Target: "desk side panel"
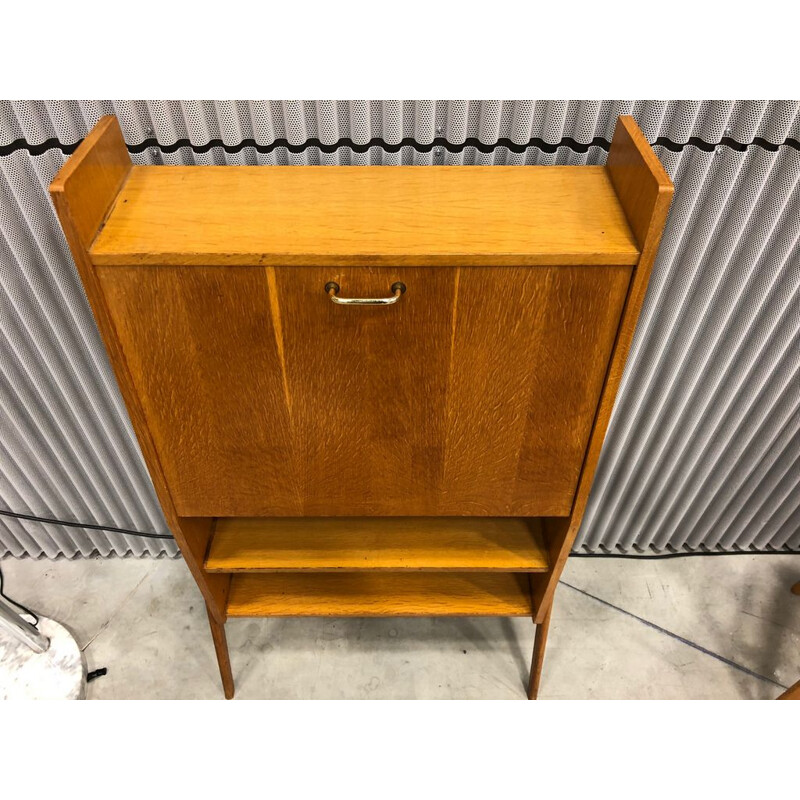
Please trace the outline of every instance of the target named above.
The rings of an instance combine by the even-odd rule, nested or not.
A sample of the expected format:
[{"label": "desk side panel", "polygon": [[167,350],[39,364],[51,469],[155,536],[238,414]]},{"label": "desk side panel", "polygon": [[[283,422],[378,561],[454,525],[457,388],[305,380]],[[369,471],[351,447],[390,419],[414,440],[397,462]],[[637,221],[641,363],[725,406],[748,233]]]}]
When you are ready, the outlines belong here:
[{"label": "desk side panel", "polygon": [[613,351],[593,426],[571,514],[567,517],[545,519],[544,524],[549,546],[552,569],[548,576],[531,576],[536,622],[542,624],[547,614],[560,576],[581,524],[608,425],[660,242],[674,190],[673,184],[644,136],[632,117],[620,117],[616,127],[606,168],[641,250],[641,256],[634,270],[618,329]]},{"label": "desk side panel", "polygon": [[224,621],[230,584],[229,575],[205,575],[202,565],[213,528],[213,519],[181,519],[177,513],[122,349],[96,272],[88,255],[88,248],[107,217],[128,177],[132,166],[117,119],[109,116],[102,118],[57,175],[50,187],[51,196],[107,351],[166,520],[203,594],[211,614],[219,621]]}]

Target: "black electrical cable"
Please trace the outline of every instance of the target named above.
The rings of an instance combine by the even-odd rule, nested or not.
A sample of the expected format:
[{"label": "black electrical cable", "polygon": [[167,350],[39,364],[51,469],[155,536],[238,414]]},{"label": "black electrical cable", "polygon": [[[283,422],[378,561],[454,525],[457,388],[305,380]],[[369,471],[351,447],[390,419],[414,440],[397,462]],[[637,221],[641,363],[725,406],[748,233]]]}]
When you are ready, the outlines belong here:
[{"label": "black electrical cable", "polygon": [[[800,555],[797,551],[767,549],[769,550],[749,550],[719,551],[701,550],[693,552],[648,553],[622,553],[604,552],[600,553],[584,552],[572,552],[569,557],[648,559],[663,559],[702,556],[757,555],[761,554],[778,555]],[[73,522],[47,518],[0,509],[0,514],[9,517],[48,524],[60,525],[68,527],[83,528],[131,535],[145,538],[175,540],[171,535],[148,533],[111,526]]]},{"label": "black electrical cable", "polygon": [[14,512],[3,509],[0,509],[0,515],[18,519],[75,528],[82,528],[137,536],[145,538],[157,539],[174,540],[173,536],[164,534],[148,533],[113,526],[73,522],[41,517],[33,515]]},{"label": "black electrical cable", "polygon": [[32,611],[17,601],[14,600],[6,594],[4,593],[3,586],[4,580],[2,571],[2,567],[0,567],[0,596],[5,600],[26,614],[33,618],[34,622],[32,623],[34,627],[38,627],[39,621],[39,617]]},{"label": "black electrical cable", "polygon": [[800,556],[798,551],[768,549],[764,550],[745,550],[722,551],[701,550],[689,552],[648,553],[623,553],[603,552],[599,553],[589,552],[571,552],[569,557],[606,558],[615,558],[649,560],[655,560],[675,558],[715,556],[754,555],[791,555]]}]

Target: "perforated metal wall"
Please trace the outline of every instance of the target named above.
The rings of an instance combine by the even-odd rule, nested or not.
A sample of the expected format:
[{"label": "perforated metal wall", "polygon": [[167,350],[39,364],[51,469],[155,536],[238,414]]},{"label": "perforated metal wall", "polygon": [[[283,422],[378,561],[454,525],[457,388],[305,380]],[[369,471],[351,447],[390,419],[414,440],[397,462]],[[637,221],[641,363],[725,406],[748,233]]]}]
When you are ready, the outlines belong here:
[{"label": "perforated metal wall", "polygon": [[[0,102],[0,507],[25,513],[165,533],[166,529],[109,365],[47,193],[47,185],[66,158],[60,149],[77,143],[103,113],[117,114],[136,163],[197,164],[603,164],[617,114],[633,113],[676,184],[676,196],[624,376],[577,547],[590,551],[681,550],[770,548],[800,550],[800,290],[800,104],[795,102],[320,101],[184,102],[160,101]],[[173,543],[0,518],[0,554],[44,556],[176,554]]]}]

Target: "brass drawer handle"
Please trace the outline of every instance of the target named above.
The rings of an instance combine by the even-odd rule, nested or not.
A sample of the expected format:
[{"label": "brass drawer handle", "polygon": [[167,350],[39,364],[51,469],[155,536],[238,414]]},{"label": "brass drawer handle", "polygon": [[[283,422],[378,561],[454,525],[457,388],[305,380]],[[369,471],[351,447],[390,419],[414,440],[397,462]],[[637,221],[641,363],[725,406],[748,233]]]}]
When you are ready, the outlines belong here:
[{"label": "brass drawer handle", "polygon": [[327,283],[324,287],[332,302],[337,304],[356,305],[388,305],[396,303],[406,290],[405,284],[399,281],[392,284],[390,290],[394,296],[383,298],[343,298],[338,296],[340,289],[339,285],[332,281]]}]

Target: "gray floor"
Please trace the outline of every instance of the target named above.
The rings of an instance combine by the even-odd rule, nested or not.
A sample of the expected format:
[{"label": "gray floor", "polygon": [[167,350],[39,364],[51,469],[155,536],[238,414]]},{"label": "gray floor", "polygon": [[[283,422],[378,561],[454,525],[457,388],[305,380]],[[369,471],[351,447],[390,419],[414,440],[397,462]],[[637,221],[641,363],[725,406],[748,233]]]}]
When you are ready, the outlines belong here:
[{"label": "gray floor", "polygon": [[[540,699],[593,698],[688,698],[770,699],[800,678],[800,597],[790,594],[790,586],[800,579],[800,556],[735,556],[662,560],[571,558],[557,593]],[[523,699],[535,628],[526,619],[312,619],[232,620],[227,628],[238,698],[422,698]],[[84,651],[89,670],[106,667],[109,673],[89,683],[88,698],[221,698],[219,678],[202,600],[182,560],[107,560],[43,561],[4,559],[2,565],[8,594],[72,629]]]}]

